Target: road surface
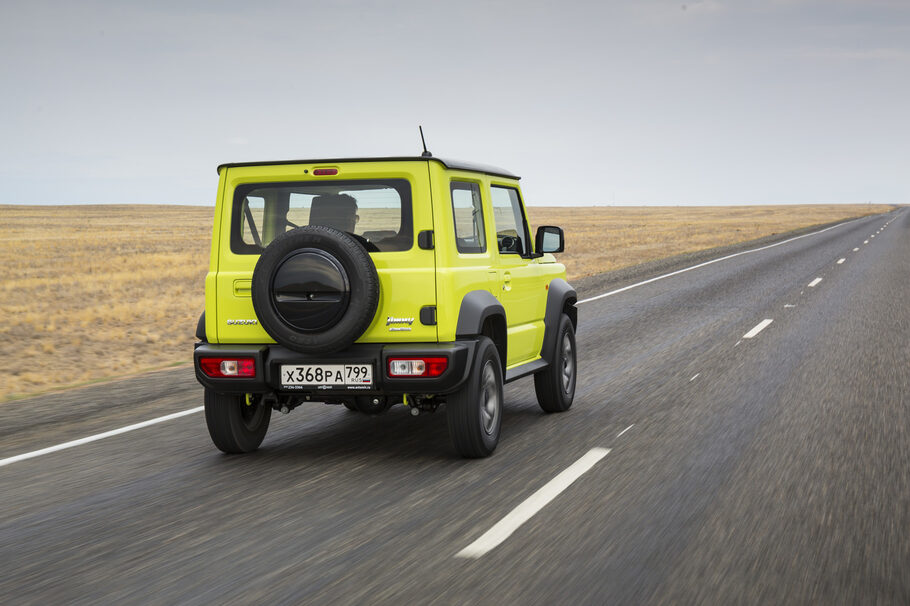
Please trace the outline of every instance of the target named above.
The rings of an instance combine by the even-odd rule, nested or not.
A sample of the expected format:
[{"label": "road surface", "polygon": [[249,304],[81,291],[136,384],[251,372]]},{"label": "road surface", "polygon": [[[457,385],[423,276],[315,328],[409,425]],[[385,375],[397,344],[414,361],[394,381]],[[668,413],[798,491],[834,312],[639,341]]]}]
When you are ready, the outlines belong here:
[{"label": "road surface", "polygon": [[[449,444],[443,413],[410,416],[402,406],[374,418],[337,406],[314,405],[276,416],[260,452],[245,456],[222,456],[210,443],[201,412],[202,392],[187,367],[11,403],[0,407],[0,603],[363,604],[910,603],[910,209],[905,208],[709,262],[611,285],[608,293],[588,288],[579,307],[579,377],[574,408],[565,414],[545,415],[537,407],[530,378],[507,385],[502,441],[492,458],[474,461],[459,460]],[[184,411],[181,416],[42,455],[42,449]]]}]

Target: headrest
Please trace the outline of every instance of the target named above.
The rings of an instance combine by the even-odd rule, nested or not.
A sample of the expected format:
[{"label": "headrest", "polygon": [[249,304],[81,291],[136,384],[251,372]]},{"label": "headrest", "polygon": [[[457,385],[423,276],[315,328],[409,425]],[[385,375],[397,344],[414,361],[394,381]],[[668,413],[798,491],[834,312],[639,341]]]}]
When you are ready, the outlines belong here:
[{"label": "headrest", "polygon": [[352,196],[345,194],[332,194],[313,197],[309,218],[309,225],[322,225],[345,231],[353,230],[357,208],[357,202]]}]

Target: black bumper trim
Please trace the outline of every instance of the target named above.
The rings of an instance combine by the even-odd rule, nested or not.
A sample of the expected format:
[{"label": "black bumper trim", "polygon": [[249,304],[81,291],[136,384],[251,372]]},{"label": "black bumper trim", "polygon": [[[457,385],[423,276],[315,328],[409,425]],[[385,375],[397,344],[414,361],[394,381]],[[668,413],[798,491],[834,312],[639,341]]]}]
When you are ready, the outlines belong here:
[{"label": "black bumper trim", "polygon": [[[476,347],[476,340],[466,339],[445,343],[368,344],[356,344],[345,350],[329,354],[302,354],[277,345],[212,344],[204,343],[197,345],[194,354],[194,363],[197,380],[205,387],[218,392],[231,393],[274,393],[307,396],[317,401],[325,397],[350,397],[364,395],[437,394],[447,394],[458,390],[466,381]],[[369,364],[373,366],[373,384],[365,389],[360,387],[342,387],[297,389],[281,386],[280,366],[284,364],[335,364],[342,363]],[[447,357],[449,366],[438,378],[392,378],[387,376],[388,361],[390,357]],[[199,357],[216,356],[226,357],[235,356],[255,357],[257,376],[251,379],[231,378],[212,378],[202,372],[199,365]]]}]

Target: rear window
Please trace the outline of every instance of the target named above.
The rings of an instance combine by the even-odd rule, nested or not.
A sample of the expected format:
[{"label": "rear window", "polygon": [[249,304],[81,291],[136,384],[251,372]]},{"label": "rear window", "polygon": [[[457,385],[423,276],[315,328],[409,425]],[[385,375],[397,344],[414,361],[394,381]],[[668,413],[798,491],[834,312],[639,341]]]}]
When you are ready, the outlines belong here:
[{"label": "rear window", "polygon": [[410,250],[413,242],[411,187],[407,180],[400,179],[380,180],[333,181],[250,184],[239,186],[235,189],[232,217],[231,250],[238,254],[258,254],[277,236],[296,227],[311,225],[325,225],[351,234],[371,252],[388,252]]}]

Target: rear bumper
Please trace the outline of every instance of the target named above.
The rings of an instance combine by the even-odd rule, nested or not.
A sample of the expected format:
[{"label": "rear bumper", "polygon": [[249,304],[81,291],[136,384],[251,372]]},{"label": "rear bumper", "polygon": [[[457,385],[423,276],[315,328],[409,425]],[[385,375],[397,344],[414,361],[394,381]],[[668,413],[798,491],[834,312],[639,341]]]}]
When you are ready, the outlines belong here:
[{"label": "rear bumper", "polygon": [[[341,352],[317,355],[302,354],[277,345],[197,343],[194,352],[194,366],[197,379],[205,388],[224,393],[273,393],[323,397],[336,396],[423,394],[447,394],[458,390],[466,381],[476,347],[476,340],[468,339],[445,343],[414,343],[387,345],[379,344],[356,344]],[[321,386],[317,388],[297,386],[282,386],[280,368],[284,364],[341,364],[370,364],[373,369],[373,384],[369,386]],[[438,377],[426,378],[393,378],[388,376],[388,361],[390,357],[424,357],[446,357],[448,361],[447,369]],[[251,378],[212,378],[201,370],[199,360],[203,357],[250,357],[255,360],[256,376]]]}]

